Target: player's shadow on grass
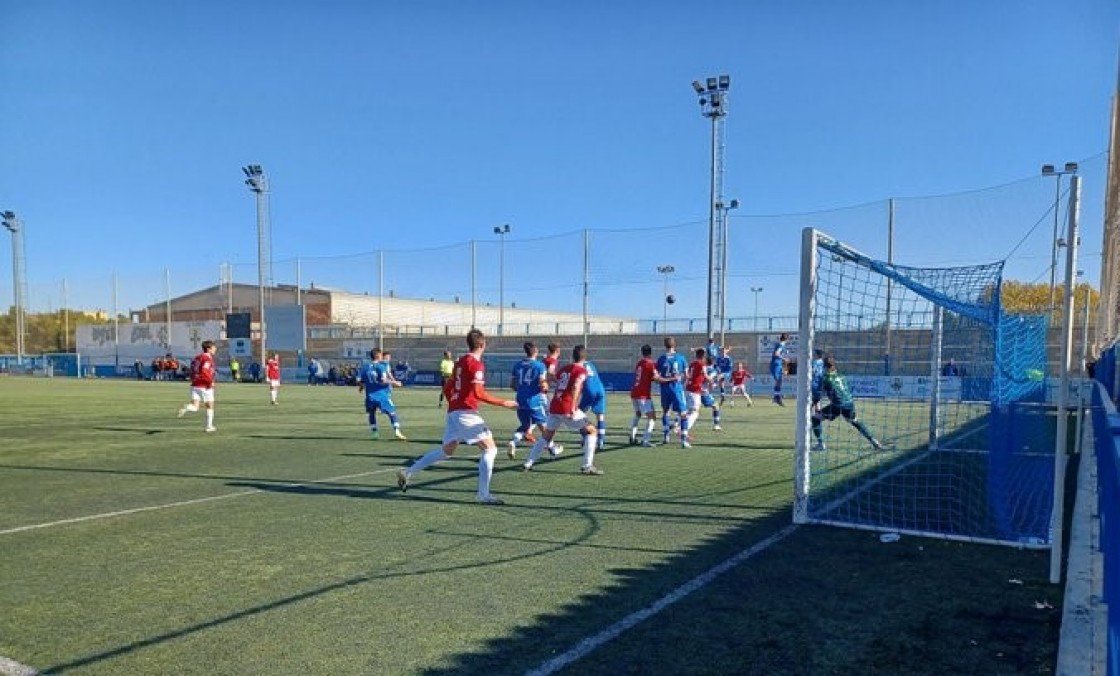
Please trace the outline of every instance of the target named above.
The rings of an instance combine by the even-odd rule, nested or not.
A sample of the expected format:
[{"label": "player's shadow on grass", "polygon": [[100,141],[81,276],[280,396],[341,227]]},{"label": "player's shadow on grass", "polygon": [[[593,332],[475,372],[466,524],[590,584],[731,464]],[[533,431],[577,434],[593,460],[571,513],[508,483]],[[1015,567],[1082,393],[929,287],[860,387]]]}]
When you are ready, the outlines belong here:
[{"label": "player's shadow on grass", "polygon": [[136,433],[148,435],[154,435],[168,431],[165,429],[139,428],[109,427],[93,427],[89,429],[97,431],[115,432]]}]

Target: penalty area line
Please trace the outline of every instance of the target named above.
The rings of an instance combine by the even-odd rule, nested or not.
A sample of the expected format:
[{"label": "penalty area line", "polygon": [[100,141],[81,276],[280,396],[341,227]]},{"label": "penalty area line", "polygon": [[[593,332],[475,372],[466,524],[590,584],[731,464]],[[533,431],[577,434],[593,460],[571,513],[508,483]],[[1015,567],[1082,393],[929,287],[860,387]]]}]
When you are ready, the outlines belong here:
[{"label": "penalty area line", "polygon": [[635,626],[709,584],[721,575],[733,569],[752,557],[784,539],[797,530],[798,524],[791,524],[778,532],[742,551],[677,588],[652,604],[629,615],[598,633],[583,639],[570,649],[527,672],[527,676],[546,676],[552,674],[582,658],[594,650],[614,639]]},{"label": "penalty area line", "polygon": [[[219,495],[135,508],[75,517],[42,523],[15,527],[0,530],[0,536],[64,525],[160,510],[264,493],[269,492],[262,489],[250,489],[241,491]],[[383,469],[316,480],[288,483],[279,485],[288,488],[304,486],[320,483],[332,482],[397,471],[396,469]],[[0,676],[4,675],[4,671],[0,671]]]},{"label": "penalty area line", "polygon": [[33,668],[0,655],[0,676],[37,676],[40,672]]}]

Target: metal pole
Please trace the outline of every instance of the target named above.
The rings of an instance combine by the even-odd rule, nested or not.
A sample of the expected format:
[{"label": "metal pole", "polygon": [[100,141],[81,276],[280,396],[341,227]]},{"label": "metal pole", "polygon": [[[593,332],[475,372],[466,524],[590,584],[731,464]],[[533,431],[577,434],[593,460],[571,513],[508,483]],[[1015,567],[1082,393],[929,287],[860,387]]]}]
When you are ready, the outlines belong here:
[{"label": "metal pole", "polygon": [[590,244],[589,229],[584,229],[584,235],[583,278],[583,299],[582,308],[583,330],[583,345],[588,346],[589,321],[588,314],[589,290]]},{"label": "metal pole", "polygon": [[716,203],[718,199],[717,192],[717,129],[719,117],[712,115],[711,140],[709,223],[707,297],[706,336],[713,336],[714,309],[714,301],[713,296],[716,238]]},{"label": "metal pole", "polygon": [[264,217],[265,203],[265,194],[263,190],[256,191],[257,205],[258,262],[258,280],[259,346],[260,362],[262,366],[266,358],[266,333],[265,310],[266,260],[267,255],[266,236],[266,229]]},{"label": "metal pole", "polygon": [[68,292],[67,279],[62,279],[62,300],[64,324],[64,352],[69,352],[69,331]]},{"label": "metal pole", "polygon": [[[171,339],[172,333],[171,295],[170,286],[170,277],[169,268],[165,268],[165,323],[166,331],[167,349],[170,353],[172,343]],[[114,297],[116,292],[116,278],[114,273]]]},{"label": "metal pole", "polygon": [[1059,211],[1062,173],[1055,173],[1056,182],[1055,187],[1054,216],[1052,239],[1052,252],[1050,269],[1049,290],[1049,311],[1052,316],[1056,306],[1055,295],[1059,226]]},{"label": "metal pole", "polygon": [[114,270],[113,277],[113,293],[112,302],[113,324],[114,330],[113,334],[114,348],[114,374],[119,373],[119,322],[118,299],[118,279]]},{"label": "metal pole", "polygon": [[1084,298],[1081,357],[1081,372],[1084,376],[1088,377],[1087,367],[1089,356],[1089,325],[1091,293],[1090,287],[1086,283]]},{"label": "metal pole", "polygon": [[1070,365],[1073,345],[1074,289],[1074,280],[1079,242],[1079,212],[1081,177],[1075,174],[1071,178],[1069,205],[1069,217],[1064,297],[1062,357],[1058,398],[1058,412],[1052,511],[1050,528],[1051,536],[1050,583],[1060,583],[1063,534],[1063,515],[1067,441],[1070,376]]},{"label": "metal pole", "polygon": [[[887,363],[886,375],[890,375],[892,356],[891,312],[892,302],[893,281],[889,277],[886,282],[885,315],[885,351]],[[894,208],[894,199],[890,198],[888,202],[888,223],[887,260],[888,264],[893,264],[894,232],[895,213]]]},{"label": "metal pole", "polygon": [[23,229],[21,222],[12,211],[6,211],[2,213],[4,226],[12,233],[13,299],[15,307],[15,338],[17,358],[17,364],[22,365],[24,352],[26,291],[24,264]]},{"label": "metal pole", "polygon": [[504,261],[505,235],[505,231],[500,231],[500,244],[499,279],[499,322],[497,334],[502,335],[504,332]]},{"label": "metal pole", "polygon": [[477,328],[476,268],[476,243],[473,239],[470,241],[471,277],[470,283],[471,291],[471,329]]},{"label": "metal pole", "polygon": [[[722,213],[720,232],[721,236],[720,251],[721,256],[720,273],[720,305],[719,309],[720,327],[720,346],[726,346],[725,333],[727,326],[726,300],[727,286],[727,272],[729,227],[730,209],[734,207],[725,204]],[[732,200],[730,204],[735,205],[736,201]]]},{"label": "metal pole", "polygon": [[296,287],[295,294],[296,305],[301,305],[301,261],[298,256],[295,263],[296,265]]},{"label": "metal pole", "polygon": [[378,348],[384,350],[383,338],[384,334],[383,325],[383,311],[384,289],[384,251],[379,249],[378,253],[379,263],[378,262],[379,276],[378,309]]}]

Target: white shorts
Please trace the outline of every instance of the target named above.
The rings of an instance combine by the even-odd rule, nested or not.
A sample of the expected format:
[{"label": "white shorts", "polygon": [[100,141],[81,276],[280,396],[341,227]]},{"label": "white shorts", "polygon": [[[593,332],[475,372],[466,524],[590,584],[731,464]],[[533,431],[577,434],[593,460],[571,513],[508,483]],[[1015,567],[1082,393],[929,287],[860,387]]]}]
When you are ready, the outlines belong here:
[{"label": "white shorts", "polygon": [[271,379],[266,381],[271,388],[278,388],[280,385],[280,380],[278,379]]},{"label": "white shorts", "polygon": [[731,391],[732,395],[738,392],[739,393],[746,394],[746,385],[733,385]]},{"label": "white shorts", "polygon": [[654,405],[651,399],[645,398],[639,399],[632,399],[633,408],[636,416],[642,417],[654,413]]},{"label": "white shorts", "polygon": [[214,403],[214,388],[193,387],[192,385],[190,397],[192,401],[199,400],[204,403]]},{"label": "white shorts", "polygon": [[446,423],[442,443],[445,445],[452,442],[456,442],[468,444],[476,444],[484,440],[492,438],[492,432],[477,411],[460,410],[449,412],[446,417]]},{"label": "white shorts", "polygon": [[590,424],[585,413],[578,410],[571,415],[557,414],[550,414],[546,425],[548,429],[559,431],[565,429],[576,431],[582,430]]},{"label": "white shorts", "polygon": [[701,393],[691,392],[686,391],[685,394],[687,410],[692,411],[699,411],[702,405],[701,398]]}]

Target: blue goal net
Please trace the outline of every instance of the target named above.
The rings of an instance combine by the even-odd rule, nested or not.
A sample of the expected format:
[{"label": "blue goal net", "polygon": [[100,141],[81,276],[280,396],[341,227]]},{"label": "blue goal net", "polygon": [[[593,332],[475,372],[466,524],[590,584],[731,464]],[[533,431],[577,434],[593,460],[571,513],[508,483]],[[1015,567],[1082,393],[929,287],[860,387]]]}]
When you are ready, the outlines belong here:
[{"label": "blue goal net", "polygon": [[[1047,547],[1052,504],[1056,411],[1045,403],[1047,317],[1004,313],[1001,303],[1002,262],[961,267],[919,268],[876,260],[813,229],[804,232],[800,350],[797,452],[798,468],[795,520],[976,541]],[[826,363],[830,368],[823,379],[818,375]]]}]

